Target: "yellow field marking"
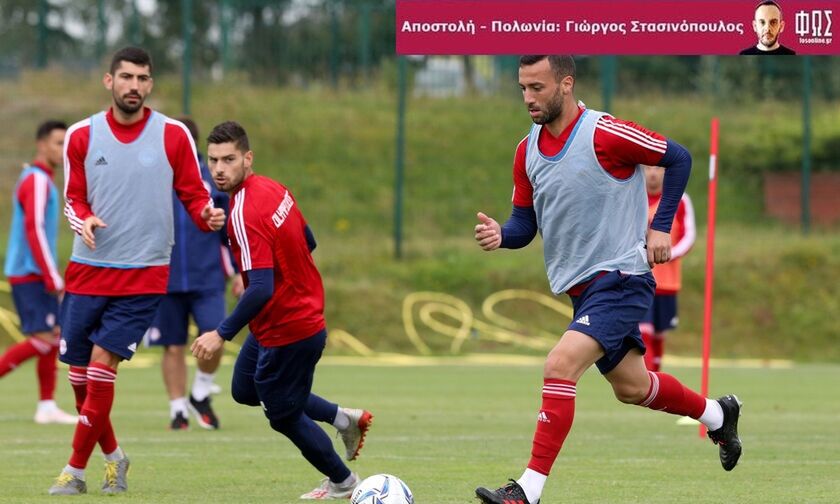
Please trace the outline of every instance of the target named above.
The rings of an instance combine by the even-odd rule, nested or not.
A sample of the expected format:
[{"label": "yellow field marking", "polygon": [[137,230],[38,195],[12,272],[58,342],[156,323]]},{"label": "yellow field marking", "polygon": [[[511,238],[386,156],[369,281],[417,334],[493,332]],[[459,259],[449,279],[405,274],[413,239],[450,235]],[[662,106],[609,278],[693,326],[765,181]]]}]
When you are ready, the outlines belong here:
[{"label": "yellow field marking", "polygon": [[[369,356],[325,355],[318,365],[368,367],[427,367],[450,366],[468,366],[531,367],[541,369],[544,363],[545,358],[541,356],[531,356],[512,354],[483,354],[479,353],[452,357],[442,356],[434,357],[395,353],[379,353]],[[765,369],[789,369],[794,367],[794,363],[788,360],[774,359],[712,359],[709,366],[716,368]],[[121,364],[121,368],[146,368],[158,366],[160,361],[160,353],[140,354],[133,357],[131,361]],[[663,366],[682,368],[700,368],[702,359],[696,357],[664,356]],[[222,360],[222,365],[233,365],[236,357],[226,354]],[[195,366],[195,359],[188,359],[188,366]]]},{"label": "yellow field marking", "polygon": [[[438,334],[453,338],[449,350],[450,354],[458,354],[467,338],[472,336],[500,343],[537,350],[550,350],[559,339],[560,335],[540,330],[535,330],[520,322],[514,321],[495,312],[496,305],[504,301],[521,300],[535,302],[558,313],[563,317],[572,319],[572,308],[550,296],[532,291],[516,289],[509,289],[496,292],[482,302],[482,313],[488,321],[476,318],[470,308],[463,300],[445,293],[433,292],[417,292],[407,295],[403,302],[402,309],[403,322],[406,336],[421,355],[431,355],[433,351],[420,335],[415,322],[414,312],[417,305],[418,319],[427,327]],[[440,315],[452,320],[456,323],[452,325],[439,320]]]},{"label": "yellow field marking", "polygon": [[20,342],[25,340],[25,337],[18,328],[20,323],[19,319],[16,313],[5,308],[0,307],[0,325],[15,341]]},{"label": "yellow field marking", "polygon": [[[349,350],[357,355],[326,355],[321,362],[327,365],[376,366],[431,366],[454,365],[543,366],[545,357],[496,353],[460,355],[464,342],[469,338],[486,340],[532,350],[548,351],[555,345],[561,335],[533,328],[495,312],[497,304],[508,301],[528,301],[537,303],[568,319],[573,317],[572,308],[555,297],[533,291],[518,289],[507,289],[491,294],[482,303],[481,312],[485,320],[476,318],[468,304],[459,298],[445,293],[424,291],[411,293],[403,300],[402,311],[405,334],[420,355],[376,352],[348,332],[340,329],[330,330],[328,341],[332,347]],[[711,367],[765,368],[784,369],[793,367],[793,361],[777,359],[710,359]],[[420,335],[415,322],[415,308],[419,322],[438,334],[453,339],[448,349],[451,356],[433,356],[433,350]],[[17,341],[23,341],[24,337],[18,329],[19,319],[13,311],[0,307],[0,326]],[[130,368],[144,368],[159,365],[160,353],[141,353],[122,366]],[[701,358],[666,355],[663,361],[665,365],[679,367],[701,367]],[[236,342],[225,342],[222,364],[231,365],[242,346]],[[0,281],[0,291],[10,292],[9,282]],[[197,327],[192,323],[189,328],[190,334],[197,334]],[[194,359],[188,359],[189,365],[194,365]],[[456,323],[445,323],[442,318]]]}]

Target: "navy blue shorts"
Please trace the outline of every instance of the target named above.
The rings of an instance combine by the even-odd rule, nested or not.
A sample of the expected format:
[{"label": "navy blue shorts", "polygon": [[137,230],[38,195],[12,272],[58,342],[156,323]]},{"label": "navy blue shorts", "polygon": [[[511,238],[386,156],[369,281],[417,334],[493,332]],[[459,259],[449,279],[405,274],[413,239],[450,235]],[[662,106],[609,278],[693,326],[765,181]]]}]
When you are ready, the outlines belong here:
[{"label": "navy blue shorts", "polygon": [[126,296],[96,296],[67,293],[61,305],[61,314],[60,318],[62,329],[59,351],[59,358],[62,362],[76,366],[85,366],[89,364],[94,343],[125,360],[131,359],[153,319],[162,295],[157,294]]},{"label": "navy blue shorts", "polygon": [[181,346],[186,345],[188,338],[189,316],[192,315],[200,334],[217,328],[224,318],[225,314],[225,294],[223,290],[214,289],[210,290],[168,294],[163,297],[158,307],[156,315],[148,334],[146,341],[149,345],[172,345]]},{"label": "navy blue shorts", "polygon": [[35,281],[11,285],[13,301],[21,323],[21,331],[27,335],[39,332],[52,332],[57,323],[57,319],[59,312],[59,304],[56,296],[46,291],[45,284],[41,281]]},{"label": "navy blue shorts", "polygon": [[677,296],[674,294],[659,294],[654,296],[653,301],[648,311],[642,320],[642,323],[652,324],[655,332],[658,333],[674,329],[678,326],[677,305]]},{"label": "navy blue shorts", "polygon": [[573,322],[569,324],[568,329],[578,331],[594,338],[603,348],[605,355],[595,363],[602,374],[606,374],[616,366],[632,348],[639,348],[643,354],[646,349],[642,341],[639,326],[652,301],[655,288],[655,282],[652,274],[629,275],[613,271],[593,281],[580,296],[572,297],[574,311]]},{"label": "navy blue shorts", "polygon": [[323,330],[313,336],[288,345],[277,347],[264,347],[259,344],[254,336],[249,333],[240,351],[235,364],[231,389],[236,401],[243,404],[261,405],[267,418],[294,418],[302,413],[312,389],[315,368],[321,356],[326,343],[327,331]]}]

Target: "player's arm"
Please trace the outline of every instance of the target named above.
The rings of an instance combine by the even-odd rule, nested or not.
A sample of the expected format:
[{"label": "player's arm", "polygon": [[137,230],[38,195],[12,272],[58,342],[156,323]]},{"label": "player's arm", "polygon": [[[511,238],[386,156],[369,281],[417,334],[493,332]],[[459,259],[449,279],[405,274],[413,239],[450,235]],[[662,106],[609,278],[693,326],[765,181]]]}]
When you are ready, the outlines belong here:
[{"label": "player's arm", "polygon": [[65,202],[64,213],[72,230],[79,235],[83,235],[83,225],[86,220],[94,215],[87,199],[87,188],[84,161],[87,154],[89,139],[89,127],[87,121],[74,124],[67,133],[64,145],[64,167],[65,183],[64,192]]},{"label": "player's arm", "polygon": [[58,292],[64,289],[64,285],[61,276],[58,271],[55,259],[52,254],[47,237],[45,225],[45,218],[49,185],[49,181],[46,175],[39,173],[34,173],[29,176],[19,185],[16,195],[24,212],[24,228],[27,241],[35,261],[41,271],[46,290],[50,292]]},{"label": "player's arm", "polygon": [[527,246],[536,235],[538,226],[533,205],[533,188],[527,176],[525,165],[525,154],[528,136],[518,144],[515,155],[513,167],[514,189],[512,200],[513,206],[511,214],[506,222],[502,226],[482,213],[477,214],[481,223],[475,228],[475,237],[481,247],[485,250],[493,250],[497,248],[504,248],[515,249]]},{"label": "player's arm", "polygon": [[248,285],[232,313],[218,326],[216,330],[205,333],[195,340],[191,348],[194,356],[200,359],[211,359],[222,346],[224,341],[230,341],[260,312],[273,295],[274,281],[272,268],[259,268],[243,273],[247,275]]},{"label": "player's arm", "polygon": [[205,232],[219,230],[224,222],[224,211],[213,207],[213,202],[202,181],[196,149],[193,140],[185,126],[177,121],[167,120],[165,127],[164,140],[166,154],[169,162],[173,169],[173,187],[178,197],[193,220],[200,229]]},{"label": "player's arm", "polygon": [[243,273],[247,276],[248,284],[234,310],[217,328],[218,335],[228,341],[232,340],[262,309],[274,294],[274,277],[272,268],[259,268]]},{"label": "player's arm", "polygon": [[671,256],[671,246],[670,231],[678,205],[687,184],[691,169],[691,156],[685,148],[674,141],[634,123],[606,116],[601,118],[596,126],[595,141],[595,149],[600,163],[609,172],[635,166],[640,164],[663,166],[665,170],[662,194],[659,206],[650,226],[647,239],[648,259],[650,264],[667,262]]},{"label": "player's arm", "polygon": [[676,218],[680,220],[682,225],[681,227],[682,231],[681,236],[676,237],[677,241],[672,247],[671,255],[672,260],[684,256],[692,247],[696,238],[696,226],[693,207],[688,194],[683,194],[677,213]]}]

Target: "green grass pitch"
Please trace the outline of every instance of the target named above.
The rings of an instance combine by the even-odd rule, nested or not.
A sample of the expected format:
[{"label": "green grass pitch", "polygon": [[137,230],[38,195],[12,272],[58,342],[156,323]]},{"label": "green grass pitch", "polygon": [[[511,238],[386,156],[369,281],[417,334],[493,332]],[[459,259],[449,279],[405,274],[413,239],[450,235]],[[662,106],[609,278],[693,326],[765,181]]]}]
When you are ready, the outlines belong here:
[{"label": "green grass pitch", "polygon": [[[717,447],[698,437],[696,427],[677,426],[675,417],[617,403],[600,374],[591,369],[579,383],[576,420],[543,495],[543,503],[836,503],[840,497],[840,366],[799,366],[789,369],[713,368],[711,377],[713,395],[736,392],[745,403],[740,428],[745,452],[737,469],[727,474],[718,463]],[[519,475],[527,461],[541,389],[540,366],[489,366],[455,365],[403,367],[336,365],[328,359],[318,367],[315,391],[346,406],[368,408],[376,414],[375,422],[359,460],[349,465],[363,476],[386,471],[407,481],[420,504],[470,503],[475,485],[494,486]],[[106,499],[110,502],[195,503],[200,502],[297,503],[299,495],[313,488],[322,477],[305,462],[290,442],[270,429],[260,410],[234,404],[228,395],[231,365],[221,367],[219,381],[226,391],[214,401],[222,423],[221,431],[168,432],[168,406],[157,366],[125,366],[118,375],[116,401],[112,415],[119,441],[132,459],[128,494]],[[57,502],[45,492],[68,458],[73,426],[36,426],[32,421],[37,390],[32,362],[0,381],[0,502]],[[101,456],[95,454],[88,469],[89,495],[68,500],[103,502],[98,490],[102,476]],[[61,406],[71,410],[72,393],[61,368],[57,398]],[[700,382],[697,368],[667,368],[689,385]]]}]

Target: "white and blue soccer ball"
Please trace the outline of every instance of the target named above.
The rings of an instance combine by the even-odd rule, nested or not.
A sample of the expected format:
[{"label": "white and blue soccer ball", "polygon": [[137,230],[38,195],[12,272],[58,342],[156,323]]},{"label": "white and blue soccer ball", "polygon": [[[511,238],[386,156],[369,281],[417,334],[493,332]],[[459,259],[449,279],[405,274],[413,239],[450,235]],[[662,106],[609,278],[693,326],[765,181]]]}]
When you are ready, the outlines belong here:
[{"label": "white and blue soccer ball", "polygon": [[414,504],[413,496],[407,485],[397,477],[389,474],[378,474],[369,477],[362,481],[353,492],[351,498],[351,504]]}]

